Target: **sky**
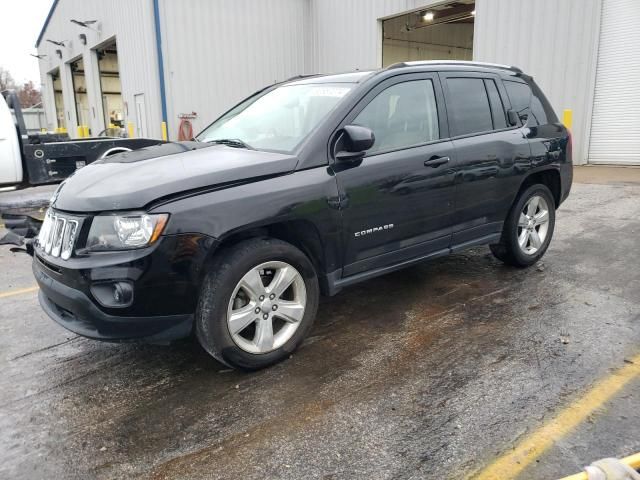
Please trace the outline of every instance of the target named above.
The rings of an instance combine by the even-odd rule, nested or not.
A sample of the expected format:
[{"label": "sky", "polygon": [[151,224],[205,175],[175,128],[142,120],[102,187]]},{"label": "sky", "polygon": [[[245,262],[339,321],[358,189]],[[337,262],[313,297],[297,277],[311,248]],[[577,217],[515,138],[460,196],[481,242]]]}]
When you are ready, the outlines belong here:
[{"label": "sky", "polygon": [[46,17],[54,0],[0,0],[0,65],[11,73],[17,84],[32,80],[38,87],[40,82],[38,60],[28,54],[36,54],[35,44]]}]

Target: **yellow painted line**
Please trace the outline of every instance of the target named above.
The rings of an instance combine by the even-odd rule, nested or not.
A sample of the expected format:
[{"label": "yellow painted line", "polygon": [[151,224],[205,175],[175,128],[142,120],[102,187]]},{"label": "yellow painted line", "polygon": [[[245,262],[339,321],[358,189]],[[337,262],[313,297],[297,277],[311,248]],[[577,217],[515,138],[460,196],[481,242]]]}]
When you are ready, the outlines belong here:
[{"label": "yellow painted line", "polygon": [[0,298],[5,298],[17,295],[25,294],[26,293],[30,293],[38,290],[39,287],[35,286],[34,287],[30,287],[26,288],[13,290],[2,292],[0,292]]},{"label": "yellow painted line", "polygon": [[597,383],[581,397],[558,414],[547,423],[526,437],[511,451],[500,457],[476,475],[468,477],[475,480],[511,480],[515,478],[528,466],[554,445],[555,442],[568,434],[588,418],[595,411],[601,407],[612,398],[631,381],[640,375],[640,353],[628,363]]},{"label": "yellow painted line", "polygon": [[[622,459],[620,461],[635,470],[640,469],[640,452],[630,456]],[[577,474],[561,479],[562,480],[588,480],[588,475],[584,472]]]}]

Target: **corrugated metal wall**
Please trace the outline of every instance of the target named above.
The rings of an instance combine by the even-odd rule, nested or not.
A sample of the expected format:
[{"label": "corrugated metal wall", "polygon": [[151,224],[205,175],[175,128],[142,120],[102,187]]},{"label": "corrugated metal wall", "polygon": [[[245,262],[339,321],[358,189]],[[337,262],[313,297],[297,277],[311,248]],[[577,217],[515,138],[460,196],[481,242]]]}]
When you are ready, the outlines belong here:
[{"label": "corrugated metal wall", "polygon": [[474,42],[474,60],[517,65],[533,77],[548,97],[560,117],[564,108],[573,109],[573,129],[574,163],[586,163],[593,100],[598,41],[600,28],[601,0],[491,0],[477,0]]},{"label": "corrugated metal wall", "polygon": [[164,0],[161,4],[161,14],[170,139],[177,139],[178,115],[195,111],[199,116],[193,123],[195,134],[222,113],[243,98],[266,85],[312,71],[305,33],[309,28],[309,0],[184,0],[180,1]]},{"label": "corrugated metal wall", "polygon": [[[123,101],[127,103],[128,120],[135,121],[134,94],[145,92],[147,99],[147,122],[150,127],[150,135],[159,138],[161,118],[158,73],[152,5],[151,1],[112,0],[106,1],[62,0],[58,4],[38,49],[39,53],[48,56],[39,62],[48,124],[48,128],[53,128],[56,116],[51,82],[48,73],[56,67],[61,67],[65,114],[69,133],[75,135],[77,122],[68,62],[83,54],[88,86],[89,103],[92,107],[90,116],[92,133],[97,134],[103,127],[102,105],[95,53],[91,49],[113,37],[117,38],[119,68],[121,73]],[[99,21],[92,30],[72,24],[70,19]],[[45,40],[66,41],[66,47],[58,47]],[[87,37],[87,45],[82,45],[79,36],[83,32]],[[62,50],[62,60],[56,54],[56,49]]]},{"label": "corrugated metal wall", "polygon": [[177,138],[178,114],[195,111],[199,116],[193,123],[195,133],[239,100],[261,87],[299,74],[336,72],[375,68],[381,65],[382,40],[380,18],[435,3],[428,0],[188,0],[179,1],[161,0],[161,14],[170,139]]},{"label": "corrugated metal wall", "polygon": [[[195,133],[233,104],[262,86],[303,73],[327,73],[380,67],[382,63],[382,19],[443,2],[425,0],[165,0],[160,0],[170,139],[177,138],[178,114],[198,112],[194,127]],[[567,107],[574,110],[574,150],[576,163],[584,162],[587,155],[602,0],[477,0],[473,58],[477,60],[518,65],[536,78],[559,114]],[[60,62],[55,55],[56,46],[43,42],[38,50],[49,56],[41,62],[48,118],[53,120],[55,111],[48,72],[61,63],[69,131],[75,130],[75,112],[67,62],[82,53],[86,56],[93,46],[115,35],[117,39],[123,94],[131,119],[135,119],[134,94],[145,93],[149,135],[160,137],[161,114],[152,1],[111,0],[107,2],[88,2],[81,0],[61,0],[45,36],[56,40],[72,40]],[[101,34],[68,23],[71,18],[101,20]],[[85,59],[89,85],[96,84],[96,62]],[[95,87],[89,91],[90,105],[102,106]],[[79,45],[78,33],[87,33],[88,46]],[[100,112],[96,110],[91,127],[99,125]]]}]

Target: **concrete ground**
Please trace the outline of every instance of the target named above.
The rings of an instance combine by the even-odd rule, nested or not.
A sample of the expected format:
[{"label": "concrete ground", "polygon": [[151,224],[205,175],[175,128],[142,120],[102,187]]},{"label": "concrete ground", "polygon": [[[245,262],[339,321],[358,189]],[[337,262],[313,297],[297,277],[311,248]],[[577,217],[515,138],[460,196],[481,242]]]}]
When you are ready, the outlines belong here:
[{"label": "concrete ground", "polygon": [[337,479],[347,478],[454,479],[552,479],[579,472],[585,464],[606,456],[623,456],[640,451],[640,267],[640,185],[626,179],[574,184],[572,195],[559,211],[555,237],[542,263],[528,270],[508,269],[480,248],[369,281],[323,301],[310,337],[288,361],[253,374],[231,371],[212,360],[195,344],[184,342],[171,347],[105,344],[77,337],[51,322],[38,306],[28,255],[0,248],[0,478],[24,479],[75,478],[216,479],[220,478]]}]

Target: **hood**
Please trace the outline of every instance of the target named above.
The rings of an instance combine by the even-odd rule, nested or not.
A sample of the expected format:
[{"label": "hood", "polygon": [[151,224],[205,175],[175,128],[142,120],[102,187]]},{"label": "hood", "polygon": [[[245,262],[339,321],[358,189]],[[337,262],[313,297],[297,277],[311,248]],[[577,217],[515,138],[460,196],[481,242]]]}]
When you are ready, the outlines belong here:
[{"label": "hood", "polygon": [[285,174],[294,170],[297,163],[297,156],[194,142],[182,142],[165,144],[116,155],[90,164],[77,171],[58,188],[51,205],[59,209],[74,212],[90,212],[115,210],[140,209],[157,199],[189,191],[255,178]]}]

